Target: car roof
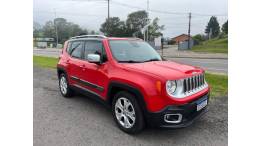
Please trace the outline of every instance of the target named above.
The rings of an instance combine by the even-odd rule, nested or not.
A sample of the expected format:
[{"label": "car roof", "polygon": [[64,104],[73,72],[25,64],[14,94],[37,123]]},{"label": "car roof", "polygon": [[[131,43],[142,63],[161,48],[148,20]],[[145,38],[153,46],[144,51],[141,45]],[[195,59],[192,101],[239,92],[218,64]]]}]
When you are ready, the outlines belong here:
[{"label": "car roof", "polygon": [[132,37],[108,37],[101,35],[83,35],[79,36],[72,37],[67,41],[71,41],[84,40],[105,40],[103,39],[112,40],[141,40],[143,39]]}]

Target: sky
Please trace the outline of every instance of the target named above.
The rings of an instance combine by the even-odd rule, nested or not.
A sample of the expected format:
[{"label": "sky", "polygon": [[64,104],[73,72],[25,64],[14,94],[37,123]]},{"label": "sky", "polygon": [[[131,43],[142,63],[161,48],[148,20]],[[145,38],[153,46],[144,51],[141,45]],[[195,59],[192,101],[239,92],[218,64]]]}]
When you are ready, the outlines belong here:
[{"label": "sky", "polygon": [[[153,18],[157,17],[160,19],[159,24],[161,25],[165,25],[165,29],[162,34],[166,37],[174,37],[184,33],[188,34],[188,21],[189,23],[188,14],[190,11],[191,15],[191,35],[199,34],[203,34],[209,18],[213,15],[217,17],[221,26],[228,18],[228,0],[149,0],[149,17],[153,19]],[[33,0],[33,21],[38,23],[44,25],[46,21],[55,19],[55,11],[56,13],[56,17],[61,17],[66,19],[71,22],[78,24],[83,28],[91,30],[99,31],[100,25],[104,22],[107,17],[107,0]],[[147,0],[110,0],[110,17],[118,17],[122,20],[126,20],[128,14],[135,11],[142,10],[147,10]]]}]

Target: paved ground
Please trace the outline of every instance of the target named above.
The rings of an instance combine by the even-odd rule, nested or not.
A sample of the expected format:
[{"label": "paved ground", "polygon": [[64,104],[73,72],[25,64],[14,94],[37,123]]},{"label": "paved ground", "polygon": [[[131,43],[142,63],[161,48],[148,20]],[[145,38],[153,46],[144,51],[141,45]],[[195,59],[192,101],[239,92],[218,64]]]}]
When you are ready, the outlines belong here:
[{"label": "paved ground", "polygon": [[222,59],[202,59],[186,58],[168,58],[166,59],[172,60],[176,62],[190,65],[195,66],[201,67],[207,70],[207,71],[219,73],[228,74],[228,60]]},{"label": "paved ground", "polygon": [[223,146],[228,145],[228,102],[227,97],[218,98],[210,103],[210,111],[200,119],[188,128],[173,130],[151,129],[147,129],[138,135],[133,136],[126,134],[118,129],[112,118],[110,110],[109,111],[100,104],[84,96],[79,96],[69,99],[63,98],[60,94],[58,88],[56,72],[55,70],[45,69],[34,67],[34,104],[34,132],[34,146],[75,146],[98,145],[116,145],[120,146],[129,145],[152,145],[156,146],[165,145],[198,145],[203,146],[207,145],[218,146]]},{"label": "paved ground", "polygon": [[[196,52],[184,50],[179,51],[177,45],[168,45],[164,47],[163,52],[163,56],[166,57],[179,58],[177,57],[184,58],[196,58],[213,59],[228,59],[228,54],[220,53],[212,53],[200,52]],[[157,50],[158,51],[162,56],[162,50]]]},{"label": "paved ground", "polygon": [[60,55],[61,51],[61,49],[57,49],[53,48],[55,49],[50,48],[44,49],[40,49],[34,48],[33,50],[33,54],[36,55],[43,56],[52,57],[56,57],[56,58]]},{"label": "paved ground", "polygon": [[[178,52],[176,45],[168,46],[167,47],[163,52],[164,52],[163,55],[166,59],[175,61],[181,63],[190,65],[194,66],[198,66],[203,68],[207,70],[207,71],[225,74],[228,74],[228,56],[227,54],[217,53],[200,53],[189,51],[179,51]],[[161,56],[162,54],[161,50],[158,50],[158,52]]]},{"label": "paved ground", "polygon": [[[193,55],[188,55],[185,52],[186,55],[178,55],[179,52],[175,50],[176,51],[169,51],[169,50],[171,49],[164,49],[167,50],[168,50],[168,55],[169,53],[171,54],[175,54],[174,57],[167,55],[165,55],[167,59],[175,61],[180,63],[192,65],[201,67],[211,72],[226,74],[228,73],[228,60],[226,59],[209,59],[193,58],[187,58],[187,56],[193,57],[191,56]],[[60,50],[54,49],[34,49],[34,55],[46,56],[53,57],[58,57],[60,53]],[[166,50],[165,53],[163,54],[167,54],[167,52]],[[206,56],[210,57],[211,56],[207,55]],[[199,55],[195,53],[197,56]],[[188,54],[190,54],[189,52]],[[192,54],[194,54],[193,52]],[[205,53],[204,56],[205,57]]]}]

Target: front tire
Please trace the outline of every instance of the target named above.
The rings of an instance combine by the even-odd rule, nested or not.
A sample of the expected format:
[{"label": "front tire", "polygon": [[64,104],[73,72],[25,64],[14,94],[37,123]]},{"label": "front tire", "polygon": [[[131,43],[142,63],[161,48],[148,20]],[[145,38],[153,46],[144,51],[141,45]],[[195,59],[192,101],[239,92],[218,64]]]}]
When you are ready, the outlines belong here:
[{"label": "front tire", "polygon": [[145,125],[144,120],[143,113],[137,101],[133,95],[127,92],[123,91],[121,91],[115,95],[114,100],[113,98],[112,109],[113,117],[117,124],[119,128],[125,132],[130,134],[134,134],[138,133],[142,131]]},{"label": "front tire", "polygon": [[60,92],[62,95],[62,96],[67,98],[72,97],[73,93],[71,92],[73,92],[68,83],[68,81],[66,75],[62,73],[59,77],[59,86]]}]

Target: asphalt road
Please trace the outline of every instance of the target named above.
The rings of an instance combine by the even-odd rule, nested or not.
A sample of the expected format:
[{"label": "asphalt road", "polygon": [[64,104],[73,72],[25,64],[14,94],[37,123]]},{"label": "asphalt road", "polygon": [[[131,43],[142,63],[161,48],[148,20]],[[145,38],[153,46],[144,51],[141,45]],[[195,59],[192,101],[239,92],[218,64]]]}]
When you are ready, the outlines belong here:
[{"label": "asphalt road", "polygon": [[34,67],[33,81],[34,83],[33,91],[34,97],[34,107],[33,120],[34,124],[33,133],[34,138],[33,142],[35,146],[68,146],[105,145],[116,145],[120,146],[129,145],[152,145],[157,146],[162,145],[166,146],[181,145],[195,145],[204,146],[208,145],[215,146],[223,146],[228,145],[228,98],[226,97],[215,98],[215,101],[211,100],[209,107],[209,112],[189,127],[181,129],[170,130],[154,129],[146,129],[141,133],[137,135],[130,135],[126,134],[117,128],[112,118],[111,112],[95,101],[83,96],[78,96],[68,99],[62,97],[59,92],[57,79],[56,70],[45,69]]},{"label": "asphalt road", "polygon": [[[229,73],[228,72],[228,60],[226,59],[207,59],[189,58],[167,58],[167,59],[175,61],[180,63],[185,64],[201,67],[208,71],[213,72],[225,74]],[[34,49],[33,51],[34,55],[46,56],[51,57],[58,57],[60,53],[61,50],[53,49]]]},{"label": "asphalt road", "polygon": [[183,58],[168,58],[166,59],[172,60],[179,63],[186,64],[194,66],[202,67],[204,69],[208,71],[213,72],[219,73],[228,74],[228,60],[224,59],[205,59]]},{"label": "asphalt road", "polygon": [[35,49],[34,47],[33,52],[33,54],[36,55],[40,56],[55,57],[57,58],[60,54],[61,53],[61,49]]}]

